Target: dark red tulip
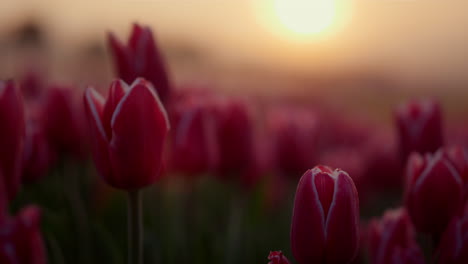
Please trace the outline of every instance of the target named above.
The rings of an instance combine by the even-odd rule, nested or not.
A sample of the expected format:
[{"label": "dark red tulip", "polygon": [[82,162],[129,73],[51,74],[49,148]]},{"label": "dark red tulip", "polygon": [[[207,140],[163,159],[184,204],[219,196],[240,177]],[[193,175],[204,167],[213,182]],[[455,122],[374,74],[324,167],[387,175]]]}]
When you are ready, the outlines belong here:
[{"label": "dark red tulip", "polygon": [[41,214],[39,208],[32,205],[21,210],[16,217],[5,219],[0,223],[0,263],[5,264],[44,264],[47,262],[46,257],[46,253],[44,244],[40,230],[40,222]]},{"label": "dark red tulip", "polygon": [[269,262],[267,263],[270,264],[290,264],[289,260],[285,257],[281,251],[271,251],[268,257]]},{"label": "dark red tulip", "polygon": [[173,107],[171,113],[173,133],[172,133],[171,156],[171,164],[172,170],[183,172],[190,175],[199,174],[205,172],[213,172],[217,168],[219,161],[219,154],[218,129],[213,110],[206,102],[202,100],[195,101],[186,101],[179,103]]},{"label": "dark red tulip", "polygon": [[468,263],[468,204],[466,204],[465,208],[460,214],[453,218],[445,231],[443,235],[437,251],[438,261],[437,263],[442,264],[463,264]]},{"label": "dark red tulip", "polygon": [[325,166],[318,166],[307,171],[300,179],[296,192],[291,227],[291,246],[294,257],[300,264],[317,263],[350,263],[358,254],[360,234],[359,229],[359,202],[357,190],[352,180],[346,172],[338,169],[334,170]]},{"label": "dark red tulip", "polygon": [[410,156],[407,166],[407,178],[405,196],[405,203],[412,221],[418,231],[428,233],[436,236],[441,234],[456,211],[462,205],[464,183],[459,173],[451,161],[450,162],[441,149],[432,155],[430,154],[422,155],[414,153]]},{"label": "dark red tulip", "polygon": [[83,159],[86,154],[86,148],[87,136],[85,116],[83,107],[79,100],[78,95],[71,87],[63,87],[56,86],[49,88],[47,96],[44,104],[42,116],[44,131],[46,133],[47,139],[56,153],[71,155],[72,156],[79,159]]},{"label": "dark red tulip", "polygon": [[94,161],[98,171],[105,181],[113,187],[130,191],[145,187],[153,183],[159,176],[161,167],[163,150],[166,136],[169,130],[169,123],[166,112],[151,84],[143,79],[138,78],[131,86],[120,80],[114,81],[111,85],[106,102],[92,87],[86,90],[84,99],[92,138],[92,148]]},{"label": "dark red tulip", "polygon": [[371,221],[368,233],[368,243],[370,259],[371,264],[424,264],[424,258],[420,249],[415,240],[415,232],[408,215],[405,209],[401,208],[399,209],[391,210],[387,210],[381,219]]},{"label": "dark red tulip", "polygon": [[[460,174],[461,177],[466,186],[467,183],[468,185],[468,150],[462,147],[458,146],[453,146],[455,147],[446,148],[444,153],[448,156],[447,157],[453,164]],[[468,191],[468,190],[465,186],[465,191]]]},{"label": "dark red tulip", "polygon": [[401,105],[396,110],[395,115],[398,131],[401,157],[404,161],[412,152],[418,152],[423,154],[427,152],[434,152],[443,145],[443,134],[441,109],[438,103],[434,100],[417,100]]},{"label": "dark red tulip", "polygon": [[307,109],[281,107],[272,111],[269,115],[269,122],[273,135],[272,135],[274,150],[274,162],[280,172],[286,175],[295,177],[297,180],[297,175],[317,163],[318,149],[318,134],[319,122],[318,118],[314,113]]},{"label": "dark red tulip", "polygon": [[12,81],[7,81],[5,82],[0,82],[0,160],[0,173],[3,177],[0,179],[2,180],[7,199],[10,200],[14,198],[20,187],[21,178],[22,162],[23,148],[25,132],[25,122],[23,104],[22,98]]},{"label": "dark red tulip", "polygon": [[132,32],[129,38],[127,46],[123,45],[111,32],[108,37],[108,41],[114,60],[114,64],[119,78],[123,79],[126,83],[132,83],[137,77],[142,77],[151,82],[154,86],[155,90],[163,102],[166,102],[170,94],[170,83],[164,60],[157,46],[150,28],[135,24],[134,23]]}]

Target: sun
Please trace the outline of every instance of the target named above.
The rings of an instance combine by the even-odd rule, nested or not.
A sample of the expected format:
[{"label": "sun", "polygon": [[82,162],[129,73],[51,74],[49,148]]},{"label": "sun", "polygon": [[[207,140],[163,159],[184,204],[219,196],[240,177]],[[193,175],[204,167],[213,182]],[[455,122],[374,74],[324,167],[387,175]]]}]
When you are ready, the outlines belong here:
[{"label": "sun", "polygon": [[274,7],[275,13],[282,25],[292,32],[302,35],[310,35],[317,34],[322,32],[332,25],[336,14],[336,9],[335,0],[274,0]]}]

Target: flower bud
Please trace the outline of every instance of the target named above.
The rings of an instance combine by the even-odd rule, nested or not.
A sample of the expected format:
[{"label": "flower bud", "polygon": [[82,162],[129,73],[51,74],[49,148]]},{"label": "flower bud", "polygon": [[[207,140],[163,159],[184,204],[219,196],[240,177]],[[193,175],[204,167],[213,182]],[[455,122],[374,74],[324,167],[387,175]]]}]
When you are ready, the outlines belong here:
[{"label": "flower bud", "polygon": [[285,257],[281,251],[271,251],[268,257],[269,262],[267,263],[270,264],[290,264],[289,260]]}]

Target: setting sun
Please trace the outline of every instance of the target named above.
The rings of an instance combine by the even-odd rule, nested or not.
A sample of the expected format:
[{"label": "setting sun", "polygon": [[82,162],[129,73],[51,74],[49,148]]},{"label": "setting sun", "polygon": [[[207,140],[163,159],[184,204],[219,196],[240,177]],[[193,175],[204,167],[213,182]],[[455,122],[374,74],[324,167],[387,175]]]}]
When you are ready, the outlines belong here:
[{"label": "setting sun", "polygon": [[316,34],[321,32],[328,28],[333,22],[336,11],[335,0],[274,0],[274,6],[275,12],[282,25],[291,31],[298,34],[307,35]]}]

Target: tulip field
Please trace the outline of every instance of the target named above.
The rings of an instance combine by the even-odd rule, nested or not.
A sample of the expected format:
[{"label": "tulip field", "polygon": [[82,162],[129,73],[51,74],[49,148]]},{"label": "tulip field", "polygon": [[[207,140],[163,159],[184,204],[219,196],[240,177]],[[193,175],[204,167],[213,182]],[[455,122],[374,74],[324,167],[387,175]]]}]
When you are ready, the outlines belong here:
[{"label": "tulip field", "polygon": [[134,23],[128,40],[114,33],[103,34],[111,60],[114,78],[104,88],[92,83],[84,87],[49,82],[37,72],[0,81],[0,264],[91,264],[95,263],[130,264],[224,263],[315,264],[468,264],[468,129],[463,128],[457,137],[438,97],[406,98],[388,110],[390,123],[367,121],[366,117],[335,110],[331,107],[279,99],[272,102],[203,86],[180,87],[171,77],[171,72],[150,27]]}]

